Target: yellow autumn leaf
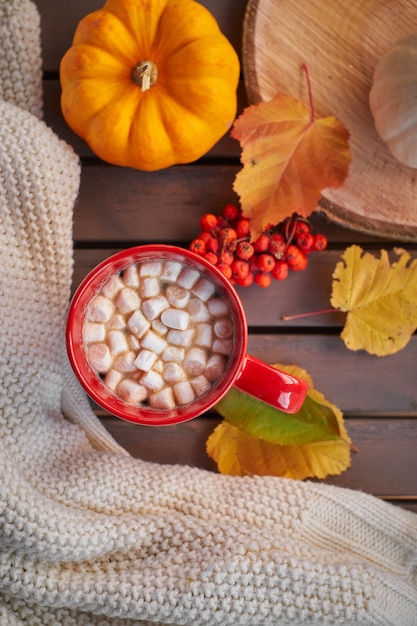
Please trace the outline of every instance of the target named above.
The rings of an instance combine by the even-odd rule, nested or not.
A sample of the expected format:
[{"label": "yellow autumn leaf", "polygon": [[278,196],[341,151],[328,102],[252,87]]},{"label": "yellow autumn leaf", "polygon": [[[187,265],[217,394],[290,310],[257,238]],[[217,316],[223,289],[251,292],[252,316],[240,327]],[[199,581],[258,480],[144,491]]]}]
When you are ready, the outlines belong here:
[{"label": "yellow autumn leaf", "polygon": [[403,250],[396,250],[398,261],[391,263],[387,252],[382,249],[379,258],[363,250],[360,246],[354,245],[346,249],[340,262],[336,265],[333,275],[331,305],[348,314],[341,336],[346,346],[352,350],[363,350],[378,356],[390,355],[405,347],[417,327],[417,259],[411,260],[409,253]]},{"label": "yellow autumn leaf", "polygon": [[[276,424],[271,420],[270,407],[258,401],[256,406],[252,404],[249,397],[241,392],[239,397],[231,396],[229,401],[221,405],[222,414],[225,419],[208,438],[206,444],[207,453],[217,464],[220,473],[236,475],[270,475],[301,479],[314,477],[322,479],[330,475],[339,474],[350,466],[351,441],[345,427],[342,412],[333,404],[328,401],[321,392],[314,388],[311,377],[305,370],[297,366],[274,364],[277,368],[304,379],[308,385],[307,398],[312,411],[312,419],[321,421],[320,416],[317,412],[318,407],[323,406],[323,418],[330,420],[328,433],[334,433],[330,439],[323,429],[325,439],[312,441],[306,429],[303,442],[301,433],[296,436],[299,420],[307,421],[309,409],[304,406],[297,415],[286,415],[283,423],[281,411],[276,410]],[[251,406],[254,410],[253,419],[255,424],[251,425],[247,415],[240,421],[239,412],[245,413]],[[258,424],[262,419],[262,404],[271,425],[259,429]],[[296,438],[299,443],[289,445],[276,442]],[[294,427],[294,437],[290,436]]]},{"label": "yellow autumn leaf", "polygon": [[234,475],[270,475],[296,479],[315,478],[323,479],[330,475],[338,475],[350,466],[350,444],[345,440],[317,442],[292,446],[273,444],[250,435],[223,420],[215,429],[206,442],[207,453],[217,464],[220,473]]}]

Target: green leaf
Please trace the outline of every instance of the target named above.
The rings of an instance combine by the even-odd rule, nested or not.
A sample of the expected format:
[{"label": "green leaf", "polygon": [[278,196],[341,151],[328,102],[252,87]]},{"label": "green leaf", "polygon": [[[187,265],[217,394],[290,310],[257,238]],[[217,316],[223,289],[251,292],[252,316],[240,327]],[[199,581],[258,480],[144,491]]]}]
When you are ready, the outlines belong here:
[{"label": "green leaf", "polygon": [[295,445],[323,441],[336,440],[341,438],[339,423],[335,410],[330,403],[324,404],[315,398],[324,398],[314,390],[309,390],[303,405],[300,411],[290,415],[280,411],[236,389],[232,388],[220,402],[216,404],[216,409],[225,420],[243,431],[253,436],[272,443],[284,445]]}]

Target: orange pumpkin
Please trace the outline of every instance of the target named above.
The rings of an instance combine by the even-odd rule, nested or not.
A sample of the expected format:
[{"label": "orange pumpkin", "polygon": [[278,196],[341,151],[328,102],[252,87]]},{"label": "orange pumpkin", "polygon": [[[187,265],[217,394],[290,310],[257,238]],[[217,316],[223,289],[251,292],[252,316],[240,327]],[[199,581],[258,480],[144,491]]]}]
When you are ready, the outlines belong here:
[{"label": "orange pumpkin", "polygon": [[86,141],[95,154],[109,163],[150,171],[196,160],[205,154],[230,128],[236,115],[237,101],[236,92],[240,70],[237,54],[227,39],[221,32],[215,19],[207,9],[193,0],[107,0],[103,8],[84,17],[79,23],[71,46],[62,59],[60,69],[62,113],[69,126]]}]

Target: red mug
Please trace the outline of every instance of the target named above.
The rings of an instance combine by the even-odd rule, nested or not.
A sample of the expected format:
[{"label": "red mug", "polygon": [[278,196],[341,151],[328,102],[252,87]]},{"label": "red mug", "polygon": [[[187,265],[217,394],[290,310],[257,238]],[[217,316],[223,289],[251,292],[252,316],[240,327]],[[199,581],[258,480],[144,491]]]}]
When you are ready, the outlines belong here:
[{"label": "red mug", "polygon": [[[248,331],[246,318],[242,304],[235,289],[219,270],[205,259],[186,249],[169,245],[156,244],[133,247],[112,255],[94,268],[80,284],[71,301],[68,313],[66,333],[67,352],[74,372],[90,397],[99,405],[111,414],[134,423],[149,425],[165,425],[178,423],[195,418],[212,408],[228,391],[232,386],[287,413],[296,413],[301,407],[308,391],[305,381],[275,368],[254,357],[247,354]],[[232,321],[233,332],[229,344],[220,342],[226,365],[218,380],[213,381],[209,389],[187,402],[185,397],[173,407],[171,403],[163,408],[153,408],[147,399],[138,403],[126,401],[105,383],[106,377],[93,368],[87,354],[88,349],[84,332],[88,319],[90,304],[111,277],[124,277],[127,268],[159,267],[178,267],[186,276],[197,275],[200,287],[190,287],[190,293],[194,300],[199,299],[193,294],[200,289],[203,306],[210,306],[211,298],[226,303],[228,308],[227,319]],[[175,326],[190,314],[174,312]],[[181,276],[173,280],[172,285],[177,288]],[[156,274],[161,285],[167,281]],[[173,330],[173,338],[182,334]],[[150,297],[151,309],[156,309]],[[159,343],[164,343],[165,339],[155,339]],[[157,397],[153,391],[150,399]],[[168,390],[167,394],[170,398],[173,394]],[[140,345],[143,339],[135,340]],[[218,328],[226,328],[225,323]],[[164,321],[170,316],[167,312]],[[156,320],[151,313],[150,319]],[[183,278],[182,285],[187,282]]]}]

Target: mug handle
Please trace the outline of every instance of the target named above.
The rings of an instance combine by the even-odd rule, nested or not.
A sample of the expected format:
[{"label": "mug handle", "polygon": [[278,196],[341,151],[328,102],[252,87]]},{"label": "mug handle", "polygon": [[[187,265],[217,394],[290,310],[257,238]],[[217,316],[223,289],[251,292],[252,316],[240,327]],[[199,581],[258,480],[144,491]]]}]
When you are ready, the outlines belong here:
[{"label": "mug handle", "polygon": [[240,372],[233,384],[237,389],[254,397],[278,409],[287,413],[297,413],[301,408],[307,393],[307,383],[303,380],[273,367],[258,359],[252,356],[247,354]]}]

